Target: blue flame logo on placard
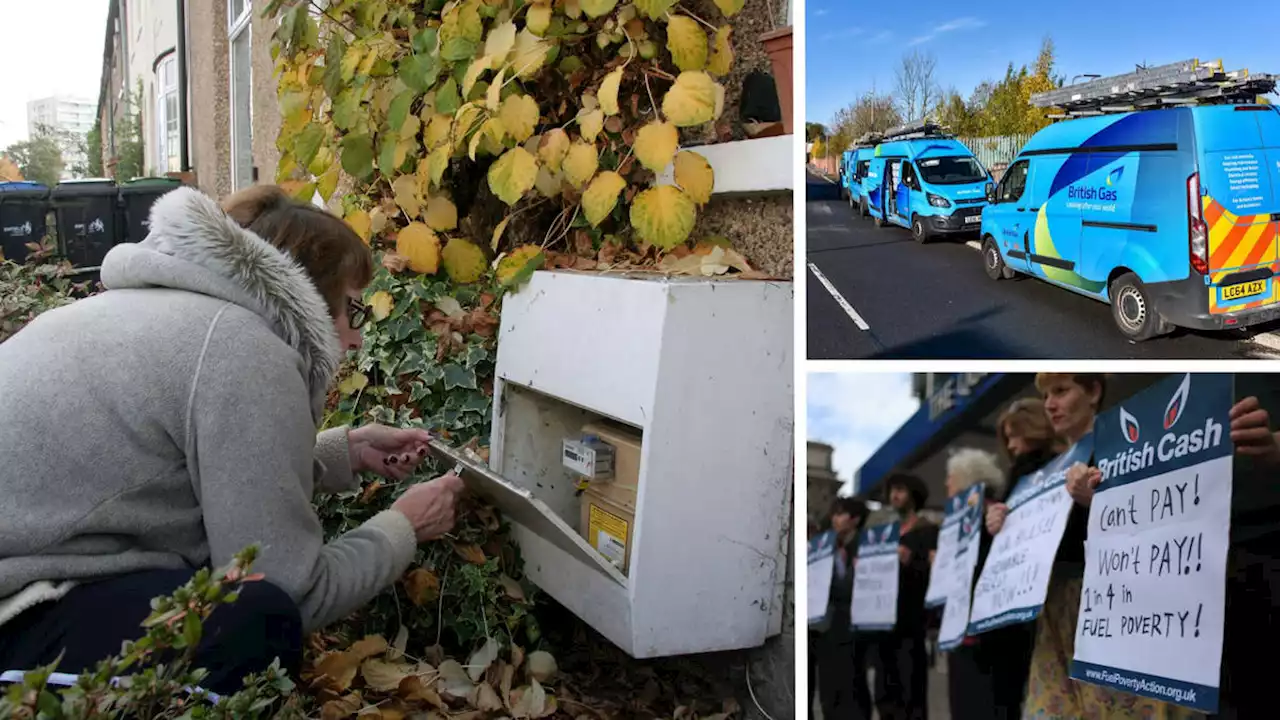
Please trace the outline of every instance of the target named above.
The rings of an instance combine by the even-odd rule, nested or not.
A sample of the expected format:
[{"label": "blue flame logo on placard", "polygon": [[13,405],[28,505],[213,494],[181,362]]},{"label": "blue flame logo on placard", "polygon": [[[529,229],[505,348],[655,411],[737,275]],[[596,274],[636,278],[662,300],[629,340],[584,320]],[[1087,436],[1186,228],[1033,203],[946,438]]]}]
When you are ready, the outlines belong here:
[{"label": "blue flame logo on placard", "polygon": [[1140,425],[1135,417],[1122,407],[1119,407],[1122,433],[1128,443],[1133,444],[1138,442],[1140,435]]},{"label": "blue flame logo on placard", "polygon": [[1106,185],[1111,186],[1117,185],[1120,181],[1123,175],[1124,167],[1122,166],[1112,171],[1107,177],[1106,181]]},{"label": "blue flame logo on placard", "polygon": [[1184,377],[1182,382],[1170,400],[1163,417],[1163,425],[1165,430],[1169,430],[1179,419],[1186,405],[1187,399],[1189,395],[1190,379],[1190,375],[1188,372]]}]

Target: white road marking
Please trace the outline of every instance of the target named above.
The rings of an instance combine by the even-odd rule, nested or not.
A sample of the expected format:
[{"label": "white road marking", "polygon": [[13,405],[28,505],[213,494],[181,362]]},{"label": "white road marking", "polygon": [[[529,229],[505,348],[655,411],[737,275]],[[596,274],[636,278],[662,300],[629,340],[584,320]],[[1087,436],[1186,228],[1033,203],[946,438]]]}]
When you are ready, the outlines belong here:
[{"label": "white road marking", "polygon": [[817,267],[814,263],[808,262],[808,268],[832,296],[840,306],[848,315],[859,329],[865,331],[870,330],[869,326],[866,322]]},{"label": "white road marking", "polygon": [[975,250],[981,250],[981,245],[978,240],[971,240],[966,240],[965,245],[968,247]]}]

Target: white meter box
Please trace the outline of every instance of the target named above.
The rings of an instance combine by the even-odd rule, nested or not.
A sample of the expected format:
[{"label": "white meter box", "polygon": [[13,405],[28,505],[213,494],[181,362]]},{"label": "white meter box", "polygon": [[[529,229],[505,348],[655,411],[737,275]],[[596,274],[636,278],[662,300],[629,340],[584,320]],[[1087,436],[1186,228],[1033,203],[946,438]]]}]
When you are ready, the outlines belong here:
[{"label": "white meter box", "polygon": [[[490,465],[512,485],[491,494],[512,521],[529,576],[535,583],[635,658],[645,658],[756,647],[781,630],[789,541],[793,451],[793,292],[791,282],[685,279],[540,271],[520,290],[504,299],[497,361]],[[625,424],[643,437],[627,573],[585,542],[574,471],[563,465],[563,438],[579,436],[583,426],[605,418]]]}]

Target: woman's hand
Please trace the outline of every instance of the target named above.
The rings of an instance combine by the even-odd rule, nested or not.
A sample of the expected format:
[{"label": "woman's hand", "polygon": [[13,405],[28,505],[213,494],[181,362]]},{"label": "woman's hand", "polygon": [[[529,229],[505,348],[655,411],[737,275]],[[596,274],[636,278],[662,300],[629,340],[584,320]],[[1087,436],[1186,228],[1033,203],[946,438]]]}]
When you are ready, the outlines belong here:
[{"label": "woman's hand", "polygon": [[408,518],[414,529],[417,540],[421,543],[439,538],[451,530],[455,521],[455,508],[457,497],[464,488],[463,481],[456,475],[452,472],[428,482],[413,485],[392,504],[391,509],[399,511]]},{"label": "woman's hand", "polygon": [[398,481],[405,479],[427,455],[427,444],[431,437],[430,433],[421,429],[400,429],[377,424],[354,427],[348,434],[349,455],[353,472],[371,472],[386,478]]},{"label": "woman's hand", "polygon": [[1068,469],[1066,475],[1066,486],[1068,493],[1078,505],[1086,507],[1090,505],[1095,489],[1102,479],[1101,471],[1095,467],[1088,467],[1082,462],[1077,462]]},{"label": "woman's hand", "polygon": [[907,565],[910,563],[912,554],[909,548],[904,545],[899,545],[898,550],[900,561],[902,565]]},{"label": "woman's hand", "polygon": [[1257,457],[1260,462],[1271,464],[1280,464],[1280,446],[1274,433],[1269,428],[1269,413],[1261,407],[1257,398],[1252,396],[1237,402],[1229,411],[1231,439],[1235,446],[1235,451],[1240,454]]},{"label": "woman's hand", "polygon": [[985,517],[985,523],[988,533],[994,536],[999,533],[1002,528],[1008,513],[1008,506],[1004,503],[992,503],[987,506]]}]

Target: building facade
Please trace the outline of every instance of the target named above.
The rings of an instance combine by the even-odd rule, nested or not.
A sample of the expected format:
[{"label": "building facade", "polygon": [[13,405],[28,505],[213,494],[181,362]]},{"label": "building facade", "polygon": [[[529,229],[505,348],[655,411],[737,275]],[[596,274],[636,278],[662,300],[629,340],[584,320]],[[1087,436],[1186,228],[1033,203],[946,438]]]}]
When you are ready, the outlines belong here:
[{"label": "building facade", "polygon": [[73,168],[84,166],[86,158],[82,149],[85,140],[95,121],[95,106],[92,100],[71,96],[58,95],[27,102],[28,135],[34,137],[42,127],[71,134],[79,141],[79,145],[69,148],[64,148],[64,159],[65,165],[62,177],[68,179],[74,176]]},{"label": "building facade", "polygon": [[807,448],[807,520],[810,525],[822,526],[843,483],[834,472],[832,461],[834,449],[831,445],[808,440]]}]

